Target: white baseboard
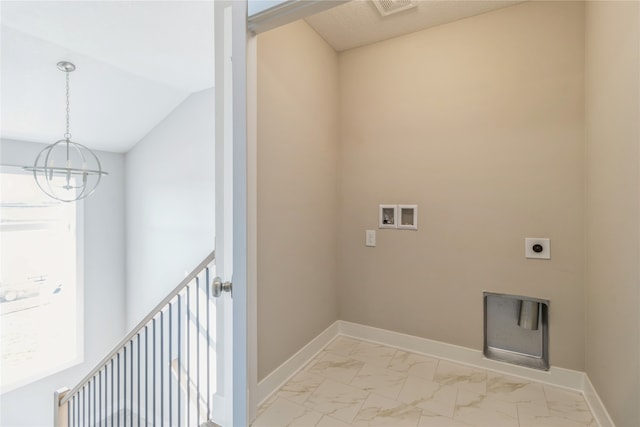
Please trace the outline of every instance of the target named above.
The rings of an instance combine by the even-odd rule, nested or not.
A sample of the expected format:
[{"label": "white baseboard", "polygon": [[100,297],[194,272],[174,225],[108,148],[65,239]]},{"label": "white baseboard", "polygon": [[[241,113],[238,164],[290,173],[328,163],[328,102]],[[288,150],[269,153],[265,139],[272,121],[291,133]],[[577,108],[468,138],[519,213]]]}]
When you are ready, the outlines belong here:
[{"label": "white baseboard", "polygon": [[587,375],[585,373],[583,393],[586,401],[589,406],[591,411],[600,427],[615,427],[614,423],[600,398]]},{"label": "white baseboard", "polygon": [[481,351],[364,325],[338,320],[266,377],[258,385],[258,402],[262,403],[308,363],[312,359],[332,340],[339,335],[347,336],[362,340],[374,342],[408,351],[427,355],[455,362],[565,388],[583,393],[596,419],[601,427],[615,427],[609,415],[585,373],[578,371],[552,366],[548,372],[514,365],[485,358]]},{"label": "white baseboard", "polygon": [[257,384],[257,400],[259,406],[301,369],[323,349],[332,340],[339,334],[339,321],[336,321],[307,344]]},{"label": "white baseboard", "polygon": [[555,367],[551,367],[549,371],[538,370],[488,359],[484,357],[482,351],[418,337],[344,321],[339,321],[340,333],[344,335],[375,342],[413,352],[420,353],[460,363],[553,385],[567,388],[578,391],[583,391],[584,379],[584,372]]}]

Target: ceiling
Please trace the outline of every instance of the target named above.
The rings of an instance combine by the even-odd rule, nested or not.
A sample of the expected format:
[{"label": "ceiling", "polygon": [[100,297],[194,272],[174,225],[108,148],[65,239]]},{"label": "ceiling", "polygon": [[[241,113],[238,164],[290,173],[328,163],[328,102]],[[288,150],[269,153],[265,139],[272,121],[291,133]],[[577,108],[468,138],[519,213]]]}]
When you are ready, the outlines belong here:
[{"label": "ceiling", "polygon": [[516,4],[522,1],[480,0],[463,1],[459,0],[418,0],[416,7],[388,16],[382,17],[371,1],[354,0],[307,18],[306,21],[337,51],[342,51],[362,46],[435,26]]},{"label": "ceiling", "polygon": [[[3,1],[0,5],[0,138],[50,143],[62,138],[65,123],[64,74],[55,67],[59,60],[69,60],[78,67],[71,75],[71,131],[73,140],[94,149],[126,153],[192,93],[214,86],[213,1],[64,1]],[[382,18],[370,1],[355,0],[307,18],[307,22],[338,52],[510,5],[520,1],[457,1],[419,0],[417,8]]]},{"label": "ceiling", "polygon": [[62,138],[64,131],[64,74],[55,67],[59,60],[70,60],[78,67],[71,75],[71,132],[75,141],[96,149],[125,153],[141,139],[191,93],[212,87],[214,83],[213,30],[213,2],[206,1],[1,1],[0,8],[1,66],[0,73],[0,135],[4,138],[50,143]]}]

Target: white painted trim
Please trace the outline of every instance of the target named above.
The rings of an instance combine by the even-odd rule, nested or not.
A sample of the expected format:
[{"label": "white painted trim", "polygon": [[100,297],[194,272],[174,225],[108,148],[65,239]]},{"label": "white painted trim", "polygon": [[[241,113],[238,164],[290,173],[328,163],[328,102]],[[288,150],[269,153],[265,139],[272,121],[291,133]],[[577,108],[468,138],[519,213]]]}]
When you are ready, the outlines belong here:
[{"label": "white painted trim", "polygon": [[[76,251],[77,257],[76,286],[77,294],[76,298],[77,316],[76,320],[77,328],[77,332],[76,342],[79,350],[74,361],[70,362],[68,366],[73,366],[85,362],[86,348],[85,334],[86,320],[85,300],[86,290],[85,269],[86,251],[85,236],[87,235],[86,230],[85,211],[85,199],[75,201],[76,207],[76,240],[77,244]],[[59,372],[67,368],[60,367]]]},{"label": "white painted trim", "polygon": [[371,341],[413,352],[425,354],[439,358],[515,376],[544,383],[571,389],[577,391],[583,391],[584,373],[568,369],[553,367],[548,371],[543,371],[514,365],[485,358],[481,351],[400,333],[344,321],[340,321],[340,334],[363,340]]},{"label": "white painted trim", "polygon": [[306,0],[302,1],[296,0],[288,0],[277,2],[269,2],[270,6],[248,17],[247,22],[248,29],[255,34],[258,34],[295,21],[321,12],[347,2],[349,0],[334,0],[330,1],[322,0]]},{"label": "white painted trim", "polygon": [[232,351],[233,363],[233,417],[230,425],[244,426],[249,425],[248,374],[248,323],[249,319],[247,293],[247,139],[246,116],[246,38],[247,34],[246,23],[246,1],[238,2],[233,1],[232,6],[232,34],[233,116],[233,277],[233,347]]},{"label": "white painted trim", "polygon": [[257,395],[257,368],[258,364],[257,347],[257,237],[257,37],[247,34],[247,45],[246,65],[247,73],[247,315],[248,387],[248,412],[249,420],[254,420],[257,415],[258,402]]},{"label": "white painted trim", "polygon": [[336,321],[312,340],[286,361],[258,383],[258,396],[257,401],[261,404],[283,385],[293,376],[299,371],[335,338],[339,335],[339,325],[340,321]]},{"label": "white painted trim", "polygon": [[589,378],[585,373],[584,380],[583,393],[586,401],[599,426],[602,427],[615,427],[615,425]]},{"label": "white painted trim", "polygon": [[[244,163],[236,164],[235,149],[241,150],[246,145],[242,139],[243,130],[236,136],[236,111],[230,107],[236,96],[241,97],[239,108],[243,105],[243,95],[235,93],[235,84],[245,83],[243,74],[238,76],[238,83],[232,67],[231,56],[235,56],[234,47],[236,23],[233,17],[233,4],[229,1],[216,1],[214,5],[215,113],[215,168],[215,241],[216,273],[224,281],[233,281],[233,300],[224,295],[216,300],[216,352],[219,356],[216,360],[216,371],[222,373],[216,377],[216,391],[212,397],[213,422],[223,425],[232,425],[238,405],[242,405],[245,399],[240,395],[237,402],[235,384],[242,384],[242,389],[246,389],[247,382],[242,373],[246,352],[242,345],[246,343],[246,270],[243,235],[245,216],[242,193],[245,189],[241,183],[234,183],[236,175],[244,172]],[[241,151],[237,155],[244,157]],[[246,33],[241,33],[243,40]]]}]

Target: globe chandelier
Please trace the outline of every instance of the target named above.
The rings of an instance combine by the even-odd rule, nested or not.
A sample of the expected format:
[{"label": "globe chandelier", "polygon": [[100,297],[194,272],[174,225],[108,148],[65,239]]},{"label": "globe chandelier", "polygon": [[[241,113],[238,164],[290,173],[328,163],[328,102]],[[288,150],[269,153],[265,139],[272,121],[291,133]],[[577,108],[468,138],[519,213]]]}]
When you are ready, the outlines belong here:
[{"label": "globe chandelier", "polygon": [[47,146],[38,154],[32,167],[23,168],[32,172],[35,182],[44,193],[53,199],[64,202],[72,202],[86,198],[94,192],[100,183],[102,176],[109,174],[102,170],[102,166],[96,154],[85,146],[71,140],[70,125],[70,104],[69,87],[70,73],[74,71],[76,67],[73,63],[66,61],[57,62],[57,68],[65,73],[66,77],[66,131],[61,139]]}]

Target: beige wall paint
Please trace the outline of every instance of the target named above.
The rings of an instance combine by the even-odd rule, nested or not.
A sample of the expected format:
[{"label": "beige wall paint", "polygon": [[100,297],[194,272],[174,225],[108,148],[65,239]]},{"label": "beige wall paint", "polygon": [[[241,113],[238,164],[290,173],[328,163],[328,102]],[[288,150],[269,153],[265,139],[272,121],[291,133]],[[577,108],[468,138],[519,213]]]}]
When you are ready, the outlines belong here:
[{"label": "beige wall paint", "polygon": [[640,273],[639,269],[640,253],[640,150],[640,2],[588,2],[586,8],[586,128],[587,150],[587,232],[586,339],[586,371],[617,426],[626,427],[640,426]]},{"label": "beige wall paint", "polygon": [[[339,284],[340,319],[347,320],[473,348],[482,349],[482,291],[525,295],[550,299],[550,356],[552,365],[582,370],[584,366],[584,79],[584,5],[580,2],[529,2],[339,54],[341,127],[340,148]],[[419,231],[377,230],[377,248],[364,247],[364,229],[377,229],[378,203],[417,203],[419,207]],[[524,237],[551,237],[551,261],[524,259]]]},{"label": "beige wall paint", "polygon": [[258,205],[257,220],[258,236],[258,380],[262,379],[337,319],[337,227],[338,218],[337,195],[338,97],[337,54],[302,20],[258,36],[258,173]]}]

